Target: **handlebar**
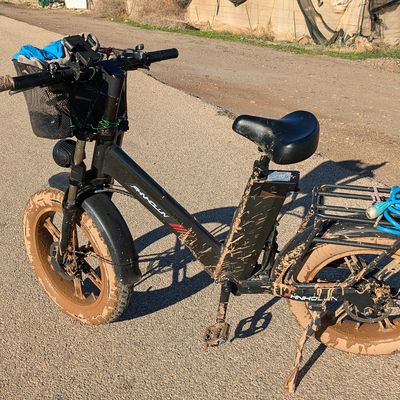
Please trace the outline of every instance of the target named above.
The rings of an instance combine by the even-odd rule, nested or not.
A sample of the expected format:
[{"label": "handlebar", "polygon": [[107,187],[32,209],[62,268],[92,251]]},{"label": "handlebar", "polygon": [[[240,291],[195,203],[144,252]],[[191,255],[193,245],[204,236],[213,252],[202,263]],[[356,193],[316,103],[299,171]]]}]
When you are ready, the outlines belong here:
[{"label": "handlebar", "polygon": [[[52,68],[42,72],[14,77],[8,75],[0,76],[0,92],[10,90],[18,91],[31,89],[38,86],[47,86],[58,83],[65,82],[70,82],[84,78],[85,74],[79,68],[73,68],[64,66],[60,68],[57,63],[57,68]],[[121,68],[125,70],[129,70],[141,68],[148,68],[153,63],[176,58],[179,56],[178,50],[174,48],[164,50],[149,52],[144,52],[140,50],[131,50],[125,53],[122,57],[120,56],[114,60],[109,60],[104,62],[113,62]],[[55,66],[51,64],[49,66]]]},{"label": "handlebar", "polygon": [[68,81],[72,81],[75,75],[74,69],[69,68],[65,68],[53,72],[47,71],[26,75],[12,77],[8,75],[4,76],[0,76],[0,92],[10,90],[26,90],[31,89],[38,86],[44,86]]},{"label": "handlebar", "polygon": [[39,86],[59,83],[63,82],[72,81],[75,76],[75,72],[70,68],[66,68],[64,69],[59,69],[53,72],[48,71],[44,71],[39,73],[24,75],[13,78],[14,82],[14,90],[25,90],[33,88]]},{"label": "handlebar", "polygon": [[145,53],[146,55],[147,60],[150,64],[156,62],[164,61],[165,60],[177,58],[179,55],[178,49],[174,48],[170,48],[172,49],[168,49],[157,51],[156,51]]}]

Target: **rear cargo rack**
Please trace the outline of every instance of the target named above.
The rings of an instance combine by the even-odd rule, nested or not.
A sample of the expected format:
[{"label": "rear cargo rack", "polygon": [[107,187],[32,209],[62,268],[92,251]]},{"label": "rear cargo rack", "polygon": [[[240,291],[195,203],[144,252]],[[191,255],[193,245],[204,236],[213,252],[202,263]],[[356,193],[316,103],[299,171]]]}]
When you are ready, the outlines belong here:
[{"label": "rear cargo rack", "polygon": [[[382,200],[385,200],[390,194],[391,189],[382,187],[376,188],[369,186],[341,185],[322,185],[314,188],[312,195],[312,208],[315,218],[315,225],[324,222],[339,222],[337,221],[351,222],[357,225],[361,225],[360,230],[373,227],[375,220],[371,220],[366,217],[366,210],[374,201],[374,194],[377,192]],[[392,247],[377,244],[354,241],[349,238],[337,239],[332,239],[321,237],[316,234],[312,240],[315,243],[326,243],[382,250],[388,250]],[[378,223],[383,226],[392,226],[389,222],[382,220]]]}]

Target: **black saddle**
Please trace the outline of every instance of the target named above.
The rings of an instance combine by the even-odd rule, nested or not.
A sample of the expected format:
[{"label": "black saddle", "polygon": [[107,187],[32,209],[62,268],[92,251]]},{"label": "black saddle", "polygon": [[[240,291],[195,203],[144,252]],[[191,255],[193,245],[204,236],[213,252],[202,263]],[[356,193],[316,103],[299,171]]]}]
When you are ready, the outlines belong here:
[{"label": "black saddle", "polygon": [[234,131],[256,143],[263,152],[274,162],[278,164],[290,164],[302,161],[310,157],[317,149],[319,138],[319,122],[313,114],[305,111],[297,111],[287,115],[282,118],[277,120],[254,116],[242,115],[236,118],[233,124]]}]

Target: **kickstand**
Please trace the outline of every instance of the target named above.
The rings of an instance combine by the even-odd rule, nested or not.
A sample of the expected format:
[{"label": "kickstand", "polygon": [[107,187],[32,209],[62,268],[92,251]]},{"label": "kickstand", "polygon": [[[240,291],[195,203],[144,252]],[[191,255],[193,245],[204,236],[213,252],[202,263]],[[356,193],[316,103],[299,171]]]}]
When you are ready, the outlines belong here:
[{"label": "kickstand", "polygon": [[228,281],[223,281],[221,287],[220,299],[216,319],[216,323],[208,328],[204,336],[204,342],[206,349],[209,347],[216,347],[224,343],[228,340],[229,334],[230,325],[225,321],[229,299],[232,288],[232,284]]},{"label": "kickstand", "polygon": [[285,382],[284,387],[289,393],[294,393],[296,389],[297,385],[297,379],[299,371],[303,356],[303,352],[305,345],[309,338],[319,331],[322,325],[321,321],[321,317],[324,310],[320,305],[316,306],[310,307],[310,310],[312,315],[312,319],[309,324],[305,329],[301,337],[297,346],[295,360],[294,365],[292,370],[288,376]]}]

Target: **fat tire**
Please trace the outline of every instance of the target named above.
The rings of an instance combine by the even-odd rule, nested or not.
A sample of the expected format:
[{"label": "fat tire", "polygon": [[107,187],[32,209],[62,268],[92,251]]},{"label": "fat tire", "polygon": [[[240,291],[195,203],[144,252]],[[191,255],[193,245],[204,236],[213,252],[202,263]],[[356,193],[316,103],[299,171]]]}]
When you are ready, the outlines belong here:
[{"label": "fat tire", "polygon": [[[109,323],[118,319],[128,306],[132,292],[132,282],[127,281],[121,268],[115,268],[116,261],[112,256],[113,252],[107,245],[108,239],[103,237],[99,229],[86,211],[80,210],[78,223],[95,249],[102,269],[102,282],[104,282],[97,301],[92,305],[81,304],[76,300],[67,297],[61,278],[50,268],[50,262],[45,260],[45,256],[48,251],[49,233],[40,227],[46,215],[54,213],[62,213],[63,192],[54,188],[47,188],[32,195],[27,203],[24,216],[24,233],[26,250],[32,267],[36,276],[49,297],[68,315],[84,324],[98,325]],[[70,281],[65,280],[65,288]]]},{"label": "fat tire", "polygon": [[[320,333],[316,334],[316,338],[322,343],[328,346],[348,353],[370,355],[383,355],[392,354],[400,352],[400,325],[396,325],[389,329],[379,329],[378,323],[373,324],[365,324],[358,331],[349,326],[342,328],[338,325],[326,326]],[[361,254],[366,253],[371,254],[375,251],[360,248],[341,245],[327,244],[322,244],[317,246],[308,256],[303,266],[294,273],[293,277],[296,282],[306,282],[312,279],[313,272],[322,265],[328,265],[330,259],[333,260],[337,257],[342,255]],[[394,242],[394,238],[376,231],[374,232],[369,231],[360,236],[359,232],[357,237],[355,232],[349,233],[352,240],[369,243],[390,245]],[[311,315],[307,307],[307,303],[298,301],[288,300],[290,310],[299,324],[304,328],[308,325],[311,319]],[[374,252],[378,254],[379,250]]]}]

